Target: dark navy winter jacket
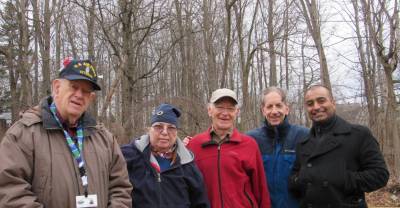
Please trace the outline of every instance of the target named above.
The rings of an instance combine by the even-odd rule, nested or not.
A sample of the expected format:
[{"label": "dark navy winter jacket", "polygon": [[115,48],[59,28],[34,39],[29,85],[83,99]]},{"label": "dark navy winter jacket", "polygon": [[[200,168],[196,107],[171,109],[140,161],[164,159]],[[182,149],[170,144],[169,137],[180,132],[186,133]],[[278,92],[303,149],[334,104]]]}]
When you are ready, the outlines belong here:
[{"label": "dark navy winter jacket", "polygon": [[298,208],[298,203],[294,197],[292,197],[288,191],[288,181],[295,158],[295,150],[296,144],[306,137],[310,131],[307,128],[296,125],[289,124],[289,123],[286,117],[283,123],[275,127],[269,126],[266,120],[261,127],[248,131],[246,134],[254,138],[258,144],[262,155],[265,173],[266,174],[267,182],[271,200],[272,208]]},{"label": "dark navy winter jacket", "polygon": [[177,157],[176,161],[170,168],[159,173],[150,165],[150,156],[151,152],[150,148],[148,135],[144,135],[137,139],[133,140],[130,144],[125,145],[121,147],[122,151],[127,163],[130,181],[133,185],[132,200],[133,207],[148,208],[209,208],[209,202],[205,190],[202,175],[194,163],[194,159],[193,155],[183,144],[178,138],[177,141]]}]

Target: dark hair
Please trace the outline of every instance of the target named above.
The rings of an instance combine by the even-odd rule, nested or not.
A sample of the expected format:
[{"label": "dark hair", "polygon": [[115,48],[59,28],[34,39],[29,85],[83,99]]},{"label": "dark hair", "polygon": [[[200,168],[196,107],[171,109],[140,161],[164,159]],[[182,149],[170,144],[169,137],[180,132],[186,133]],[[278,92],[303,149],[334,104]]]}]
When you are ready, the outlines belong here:
[{"label": "dark hair", "polygon": [[265,102],[264,97],[269,94],[269,93],[274,92],[278,93],[281,97],[281,101],[286,104],[286,95],[285,91],[281,88],[274,86],[270,86],[272,87],[269,87],[263,90],[263,94],[261,100],[261,105],[264,106]]},{"label": "dark hair", "polygon": [[304,95],[305,95],[311,90],[312,90],[316,88],[325,88],[328,92],[329,97],[333,100],[334,100],[332,92],[328,87],[322,84],[321,84],[317,83],[319,84],[314,84],[308,87],[306,90]]}]

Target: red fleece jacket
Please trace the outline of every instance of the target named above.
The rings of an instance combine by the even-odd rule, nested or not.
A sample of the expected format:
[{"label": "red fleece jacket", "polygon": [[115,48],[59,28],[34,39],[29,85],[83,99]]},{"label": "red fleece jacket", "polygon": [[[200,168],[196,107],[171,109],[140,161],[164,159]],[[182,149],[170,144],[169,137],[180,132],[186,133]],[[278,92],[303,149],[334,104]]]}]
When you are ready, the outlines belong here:
[{"label": "red fleece jacket", "polygon": [[188,145],[195,155],[195,161],[203,175],[210,202],[212,208],[250,208],[254,207],[265,208],[270,208],[270,199],[265,176],[261,155],[256,142],[248,136],[240,133],[237,129],[234,129],[231,138],[226,142],[219,145],[211,139],[210,131],[211,127],[207,131],[197,135],[192,139]]}]

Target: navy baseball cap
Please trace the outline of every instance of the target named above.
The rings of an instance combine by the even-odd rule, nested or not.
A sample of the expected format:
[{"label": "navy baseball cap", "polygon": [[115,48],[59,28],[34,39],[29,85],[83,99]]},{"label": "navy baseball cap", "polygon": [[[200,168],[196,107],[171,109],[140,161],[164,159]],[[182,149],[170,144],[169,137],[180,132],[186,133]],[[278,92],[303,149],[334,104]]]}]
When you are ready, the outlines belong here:
[{"label": "navy baseball cap", "polygon": [[181,113],[175,106],[168,104],[165,103],[160,105],[152,112],[151,121],[151,125],[155,123],[156,122],[163,122],[175,125],[177,127],[179,127],[179,123],[178,118],[180,117]]},{"label": "navy baseball cap", "polygon": [[59,78],[63,78],[69,80],[84,80],[88,81],[92,84],[93,88],[93,89],[98,91],[102,88],[98,85],[97,80],[97,73],[90,60],[83,60],[67,59],[65,60],[64,61],[64,68],[60,71],[59,76]]}]

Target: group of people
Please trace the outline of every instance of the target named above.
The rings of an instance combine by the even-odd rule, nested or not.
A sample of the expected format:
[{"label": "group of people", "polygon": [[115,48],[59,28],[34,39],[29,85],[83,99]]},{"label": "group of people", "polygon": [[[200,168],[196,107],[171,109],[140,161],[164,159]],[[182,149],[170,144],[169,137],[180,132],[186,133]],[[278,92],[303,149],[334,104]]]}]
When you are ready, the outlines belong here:
[{"label": "group of people", "polygon": [[143,135],[120,147],[115,138],[88,114],[87,109],[95,97],[95,91],[101,89],[97,82],[96,70],[88,60],[71,60],[66,62],[58,77],[52,81],[52,95],[42,100],[39,105],[24,112],[21,118],[7,132],[0,145],[0,207],[89,207],[200,208],[284,208],[307,207],[326,208],[367,207],[364,193],[376,190],[386,185],[389,173],[377,142],[367,127],[348,123],[336,114],[335,101],[330,90],[322,85],[313,85],[305,91],[304,105],[312,122],[311,129],[288,123],[289,108],[284,90],[276,87],[270,87],[263,91],[260,109],[265,119],[260,127],[244,133],[239,132],[235,125],[239,110],[239,102],[234,91],[224,88],[215,90],[210,97],[207,110],[211,123],[206,131],[182,140],[178,138],[180,110],[171,104],[160,104],[151,114],[148,131]]}]

